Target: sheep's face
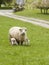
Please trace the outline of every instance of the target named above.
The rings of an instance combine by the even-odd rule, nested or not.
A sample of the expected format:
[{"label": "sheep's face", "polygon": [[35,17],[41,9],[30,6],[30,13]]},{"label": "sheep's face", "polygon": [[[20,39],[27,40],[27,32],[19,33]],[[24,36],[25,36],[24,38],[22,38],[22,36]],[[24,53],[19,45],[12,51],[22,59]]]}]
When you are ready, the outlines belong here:
[{"label": "sheep's face", "polygon": [[16,39],[15,38],[11,38],[11,42],[12,44],[16,43]]},{"label": "sheep's face", "polygon": [[21,28],[23,29],[20,29],[21,34],[23,37],[26,33],[27,28],[26,30],[26,28]]}]

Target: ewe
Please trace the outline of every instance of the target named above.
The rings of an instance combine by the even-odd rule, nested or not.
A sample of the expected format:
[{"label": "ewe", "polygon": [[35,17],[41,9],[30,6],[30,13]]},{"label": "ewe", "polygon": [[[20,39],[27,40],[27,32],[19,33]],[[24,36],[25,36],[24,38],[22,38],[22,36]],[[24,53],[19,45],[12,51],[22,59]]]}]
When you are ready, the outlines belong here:
[{"label": "ewe", "polygon": [[[15,43],[17,45],[17,44],[21,44],[22,45],[25,42],[25,44],[27,44],[28,46],[29,42],[26,31],[28,30],[25,27],[12,27],[12,28],[10,28],[10,30],[9,30],[9,39],[10,39],[12,45]],[[13,42],[14,39],[16,42]],[[13,39],[12,38],[13,38]],[[11,39],[12,39],[12,40]]]}]

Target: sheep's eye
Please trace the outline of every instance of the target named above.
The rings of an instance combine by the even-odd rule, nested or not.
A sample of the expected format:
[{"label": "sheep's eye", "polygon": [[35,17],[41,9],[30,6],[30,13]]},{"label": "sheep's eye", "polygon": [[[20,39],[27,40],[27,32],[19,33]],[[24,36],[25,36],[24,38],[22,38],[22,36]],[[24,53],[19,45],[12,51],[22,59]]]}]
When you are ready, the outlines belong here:
[{"label": "sheep's eye", "polygon": [[18,29],[21,31],[22,33],[22,29]]}]

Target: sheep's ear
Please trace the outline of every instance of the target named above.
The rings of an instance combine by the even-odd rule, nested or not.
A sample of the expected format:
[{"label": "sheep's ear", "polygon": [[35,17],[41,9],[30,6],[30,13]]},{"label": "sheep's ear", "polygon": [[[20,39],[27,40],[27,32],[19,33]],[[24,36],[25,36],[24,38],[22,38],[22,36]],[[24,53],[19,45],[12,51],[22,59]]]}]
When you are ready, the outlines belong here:
[{"label": "sheep's ear", "polygon": [[25,31],[27,31],[27,28],[25,28]]},{"label": "sheep's ear", "polygon": [[27,31],[27,28],[25,27],[22,28],[26,31]]}]

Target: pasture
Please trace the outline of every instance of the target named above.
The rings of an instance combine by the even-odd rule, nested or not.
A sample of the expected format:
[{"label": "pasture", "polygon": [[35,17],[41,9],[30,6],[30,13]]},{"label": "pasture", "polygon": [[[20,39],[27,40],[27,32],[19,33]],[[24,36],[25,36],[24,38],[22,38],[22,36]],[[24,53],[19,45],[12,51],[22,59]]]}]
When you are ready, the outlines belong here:
[{"label": "pasture", "polygon": [[45,20],[49,21],[49,11],[48,9],[48,14],[44,14],[44,12],[42,15],[40,9],[35,9],[37,8],[32,9],[28,8],[30,9],[25,9],[22,11],[17,12],[14,14],[19,15],[29,17],[33,17],[33,18]]},{"label": "pasture", "polygon": [[[16,20],[11,18],[0,16],[0,65],[49,65],[49,29],[41,28],[43,27],[32,25],[34,24],[24,22],[19,20]],[[20,46],[13,45],[15,46],[10,45],[10,43],[8,39],[8,32],[11,27],[14,27],[12,26],[17,26],[26,27],[27,29],[28,37],[30,40],[30,45],[28,46],[24,46],[18,45]]]}]

